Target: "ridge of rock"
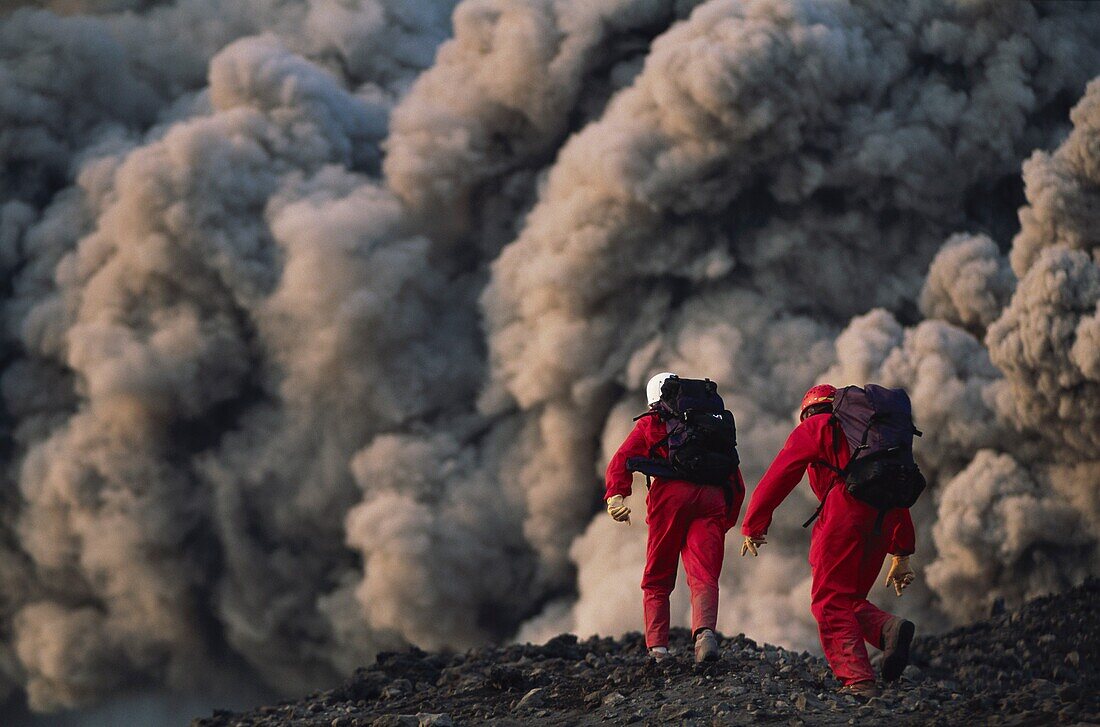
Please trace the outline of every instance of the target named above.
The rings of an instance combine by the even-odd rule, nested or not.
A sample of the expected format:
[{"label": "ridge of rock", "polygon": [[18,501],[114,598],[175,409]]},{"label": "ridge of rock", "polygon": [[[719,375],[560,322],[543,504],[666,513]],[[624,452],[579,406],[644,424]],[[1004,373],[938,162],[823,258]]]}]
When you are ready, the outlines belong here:
[{"label": "ridge of rock", "polygon": [[675,723],[685,725],[767,723],[829,725],[848,724],[852,717],[895,724],[1100,724],[1100,579],[1091,579],[1067,592],[1037,598],[1018,609],[936,636],[916,638],[911,663],[900,681],[866,704],[834,693],[838,685],[822,657],[755,642],[742,634],[720,638],[721,659],[701,667],[692,664],[688,630],[674,628],[670,645],[676,657],[656,665],[648,660],[642,635],[634,631],[618,639],[561,635],[542,645],[525,644],[471,649],[463,653],[427,653],[416,648],[378,654],[375,664],[359,670],[340,686],[293,701],[241,713],[222,711],[192,721],[192,727],[261,727],[271,725],[311,727],[367,727],[484,724],[504,726],[526,724],[567,725]]}]

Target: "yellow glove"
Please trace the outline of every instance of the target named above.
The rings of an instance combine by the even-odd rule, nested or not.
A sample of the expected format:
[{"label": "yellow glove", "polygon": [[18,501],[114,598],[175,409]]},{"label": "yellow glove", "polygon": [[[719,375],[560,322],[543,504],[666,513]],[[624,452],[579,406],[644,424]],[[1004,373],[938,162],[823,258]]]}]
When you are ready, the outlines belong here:
[{"label": "yellow glove", "polygon": [[607,511],[612,518],[618,522],[626,522],[629,526],[631,509],[624,504],[624,496],[620,495],[614,495],[606,500],[607,507]]},{"label": "yellow glove", "polygon": [[765,534],[760,536],[745,536],[741,549],[741,556],[744,557],[747,553],[751,553],[755,558],[758,554],[758,547],[759,547],[767,543]]},{"label": "yellow glove", "polygon": [[915,574],[909,565],[909,556],[903,556],[895,555],[885,581],[886,586],[893,585],[897,596],[901,596],[904,589],[910,585],[915,579]]}]

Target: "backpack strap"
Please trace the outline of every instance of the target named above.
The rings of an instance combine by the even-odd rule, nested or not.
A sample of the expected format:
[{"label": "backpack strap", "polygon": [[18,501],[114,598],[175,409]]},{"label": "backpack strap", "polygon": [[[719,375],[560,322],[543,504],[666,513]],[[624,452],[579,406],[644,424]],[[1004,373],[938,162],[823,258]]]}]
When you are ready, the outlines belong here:
[{"label": "backpack strap", "polygon": [[[834,427],[833,436],[834,441],[833,446],[834,455],[839,455],[840,450],[844,435],[843,430],[835,414],[830,415],[830,424]],[[836,483],[835,479],[830,485],[817,508],[808,520],[803,523],[802,527],[806,528],[817,519],[822,511],[826,500]],[[822,459],[814,463],[832,470],[842,481],[847,475],[847,468],[839,468]]]},{"label": "backpack strap", "polygon": [[679,421],[682,418],[672,415],[673,412],[663,411],[659,408],[655,408],[650,412],[646,412],[659,417],[666,427],[666,435],[659,440],[650,447],[648,456],[652,459],[657,457],[657,450],[668,442],[673,432],[668,423],[671,420],[675,419]]},{"label": "backpack strap", "polygon": [[873,530],[873,535],[877,536],[882,534],[882,527],[887,510],[879,510],[876,518]]},{"label": "backpack strap", "polygon": [[[648,456],[653,459],[656,455],[656,451],[658,448],[666,443],[670,436],[667,432],[664,437],[656,443],[650,447]],[[659,410],[655,409],[651,409],[635,417],[634,417],[632,421],[636,422],[644,418],[652,416],[664,418]],[[647,474],[647,488],[648,486],[649,477]]]},{"label": "backpack strap", "polygon": [[[837,417],[831,414],[830,423],[833,428],[833,449],[834,457],[838,458],[843,444],[845,435]],[[840,468],[822,459],[815,463],[823,466],[833,471],[843,480],[847,475],[847,468]]]},{"label": "backpack strap", "polygon": [[806,528],[816,520],[819,516],[824,506],[825,500],[827,497],[829,492],[831,492],[832,487],[828,490],[825,497],[821,502],[809,519],[808,519],[802,524],[802,528]]},{"label": "backpack strap", "polygon": [[859,452],[868,447],[867,441],[872,427],[874,426],[876,414],[870,418],[870,419],[861,439],[861,442],[851,454],[850,461],[855,459]]},{"label": "backpack strap", "polygon": [[[651,460],[656,458],[657,450],[667,442],[672,432],[667,432],[663,438],[650,447],[648,456]],[[633,418],[634,422],[649,416],[656,416],[664,419],[660,411],[653,409],[652,409]],[[645,477],[647,490],[651,489],[652,481],[652,476],[647,473],[643,473]]]},{"label": "backpack strap", "polygon": [[661,446],[665,445],[671,436],[671,431],[651,446],[649,452],[649,458],[656,458],[657,451]]},{"label": "backpack strap", "polygon": [[826,492],[817,508],[809,519],[803,523],[802,527],[806,528],[818,518],[824,507],[828,497],[835,485],[835,480]]}]

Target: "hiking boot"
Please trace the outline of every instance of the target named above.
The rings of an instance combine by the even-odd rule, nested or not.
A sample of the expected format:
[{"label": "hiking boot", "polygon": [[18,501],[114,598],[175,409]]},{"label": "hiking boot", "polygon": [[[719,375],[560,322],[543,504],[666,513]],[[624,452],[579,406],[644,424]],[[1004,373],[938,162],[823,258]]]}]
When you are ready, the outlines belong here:
[{"label": "hiking boot", "polygon": [[841,687],[838,691],[839,694],[853,696],[865,700],[880,696],[880,691],[874,681],[867,680],[858,682]]},{"label": "hiking boot", "polygon": [[716,637],[714,633],[711,629],[704,629],[697,634],[695,641],[695,663],[700,663],[717,660],[719,657],[719,649]]},{"label": "hiking boot", "polygon": [[657,663],[659,663],[671,657],[667,647],[660,646],[658,647],[652,647],[648,650],[648,654],[651,660]]},{"label": "hiking boot", "polygon": [[896,681],[902,674],[909,661],[910,646],[914,636],[915,626],[912,622],[895,616],[882,627],[882,647],[884,654],[882,665],[882,676],[884,681],[889,682]]}]

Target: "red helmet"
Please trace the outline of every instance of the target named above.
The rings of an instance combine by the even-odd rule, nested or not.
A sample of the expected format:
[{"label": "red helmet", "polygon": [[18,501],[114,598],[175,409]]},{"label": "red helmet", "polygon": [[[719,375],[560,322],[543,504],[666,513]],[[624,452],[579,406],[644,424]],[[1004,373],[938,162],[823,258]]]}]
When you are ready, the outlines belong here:
[{"label": "red helmet", "polygon": [[808,408],[817,404],[828,403],[832,403],[838,388],[830,384],[820,384],[812,387],[806,392],[802,400],[800,413],[800,417],[805,414]]}]

